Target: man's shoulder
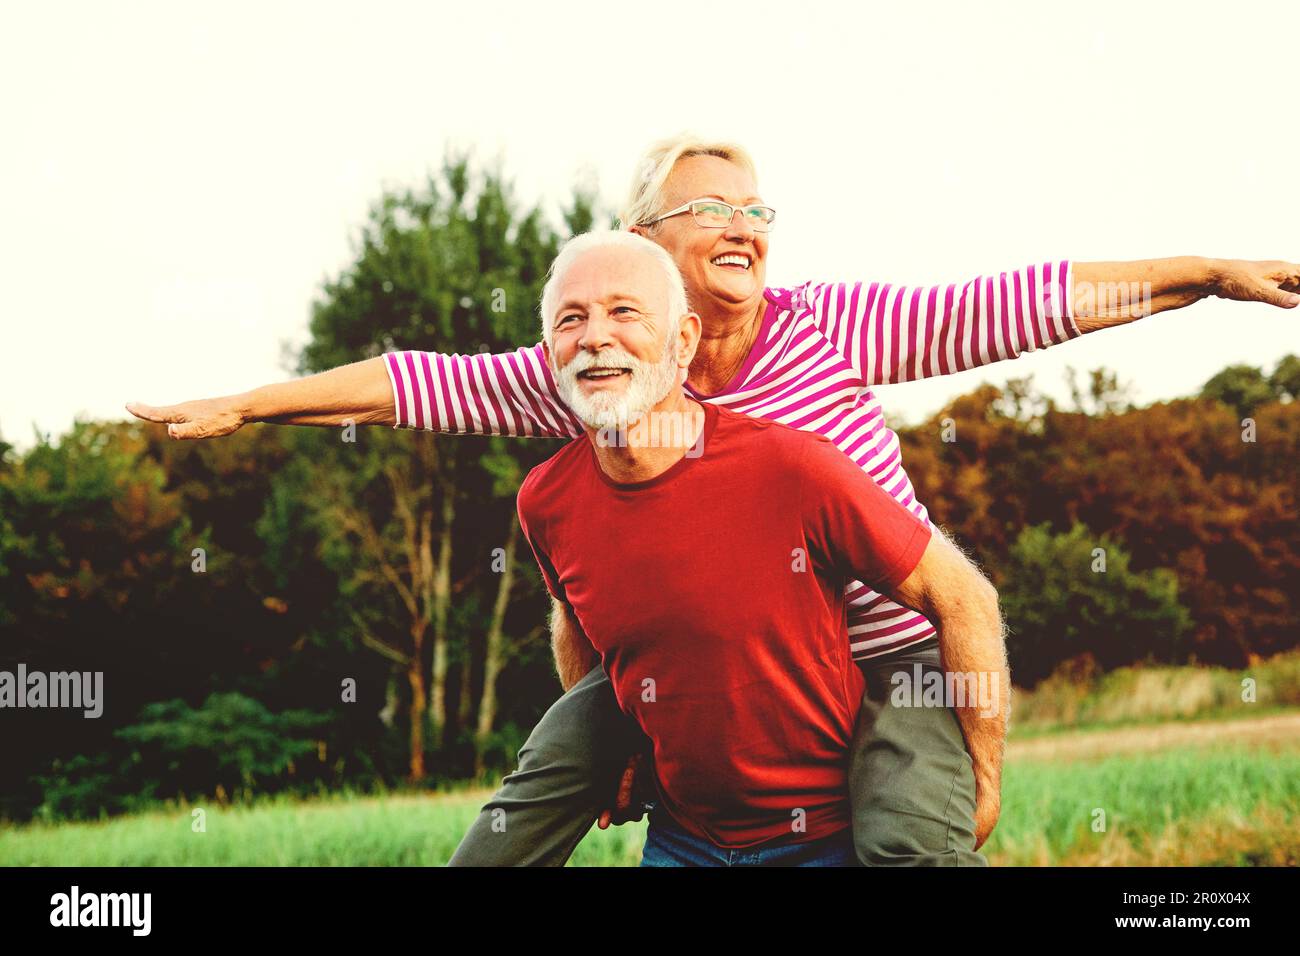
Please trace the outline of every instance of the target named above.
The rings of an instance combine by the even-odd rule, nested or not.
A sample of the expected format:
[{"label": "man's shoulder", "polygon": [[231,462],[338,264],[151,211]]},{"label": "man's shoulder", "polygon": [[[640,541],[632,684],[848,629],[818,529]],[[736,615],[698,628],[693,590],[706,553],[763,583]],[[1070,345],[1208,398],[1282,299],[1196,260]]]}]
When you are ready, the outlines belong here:
[{"label": "man's shoulder", "polygon": [[589,463],[587,451],[588,438],[584,435],[572,440],[550,458],[532,468],[521,483],[517,498],[520,514],[526,514],[538,500],[549,499],[548,488],[557,481],[563,481],[575,471],[587,467]]},{"label": "man's shoulder", "polygon": [[812,448],[824,447],[838,453],[838,448],[825,436],[771,420],[736,412],[718,405],[719,419],[718,426],[727,435],[737,437],[748,445],[750,451],[761,451],[764,458],[786,464],[796,464],[808,454]]}]

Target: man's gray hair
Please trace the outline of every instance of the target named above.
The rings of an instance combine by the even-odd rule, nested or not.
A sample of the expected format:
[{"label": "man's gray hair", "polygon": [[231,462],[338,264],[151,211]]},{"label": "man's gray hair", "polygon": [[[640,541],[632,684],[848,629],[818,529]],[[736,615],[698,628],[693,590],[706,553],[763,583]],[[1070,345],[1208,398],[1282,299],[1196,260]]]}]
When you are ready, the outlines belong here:
[{"label": "man's gray hair", "polygon": [[653,258],[663,271],[668,287],[668,342],[677,334],[681,318],[690,310],[684,283],[676,264],[669,253],[656,243],[634,233],[624,231],[602,230],[577,235],[566,242],[552,262],[542,294],[540,310],[543,340],[550,346],[552,342],[552,328],[559,303],[558,296],[565,275],[574,262],[584,253],[599,248],[618,247],[635,249]]}]

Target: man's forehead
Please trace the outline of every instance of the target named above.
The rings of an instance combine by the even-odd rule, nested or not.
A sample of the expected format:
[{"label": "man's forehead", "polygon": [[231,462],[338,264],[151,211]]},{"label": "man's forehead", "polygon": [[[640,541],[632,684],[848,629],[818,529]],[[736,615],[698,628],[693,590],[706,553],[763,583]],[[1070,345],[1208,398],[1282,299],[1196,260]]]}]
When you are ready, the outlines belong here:
[{"label": "man's forehead", "polygon": [[662,269],[646,254],[631,249],[610,248],[592,250],[575,261],[565,273],[559,291],[561,307],[622,299],[650,305],[666,293],[666,281]]}]

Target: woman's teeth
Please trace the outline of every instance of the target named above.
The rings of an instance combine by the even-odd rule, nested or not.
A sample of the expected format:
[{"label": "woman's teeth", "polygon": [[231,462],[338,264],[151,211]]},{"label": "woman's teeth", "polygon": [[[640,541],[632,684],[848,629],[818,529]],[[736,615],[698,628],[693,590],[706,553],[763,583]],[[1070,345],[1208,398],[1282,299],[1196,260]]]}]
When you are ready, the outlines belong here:
[{"label": "woman's teeth", "polygon": [[738,266],[745,269],[749,269],[749,260],[743,256],[733,255],[723,255],[712,260],[713,264],[721,266],[729,265]]}]

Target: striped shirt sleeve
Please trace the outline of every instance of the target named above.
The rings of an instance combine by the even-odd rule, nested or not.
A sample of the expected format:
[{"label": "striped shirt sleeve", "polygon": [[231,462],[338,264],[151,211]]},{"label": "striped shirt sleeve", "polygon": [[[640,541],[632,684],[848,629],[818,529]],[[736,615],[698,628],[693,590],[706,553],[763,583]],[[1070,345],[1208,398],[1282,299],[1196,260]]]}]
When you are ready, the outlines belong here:
[{"label": "striped shirt sleeve", "polygon": [[396,414],[396,427],[463,434],[533,437],[576,437],[584,433],[579,420],[561,400],[540,344],[505,353],[464,355],[419,351],[398,351],[383,354],[392,387]]},{"label": "striped shirt sleeve", "polygon": [[1079,335],[1069,294],[1072,273],[1068,260],[1031,265],[1017,271],[978,277],[960,286],[908,287],[877,283],[809,283],[796,290],[838,350],[859,371],[868,386],[905,382],[943,375],[1018,357],[1022,353],[1067,341]]}]

